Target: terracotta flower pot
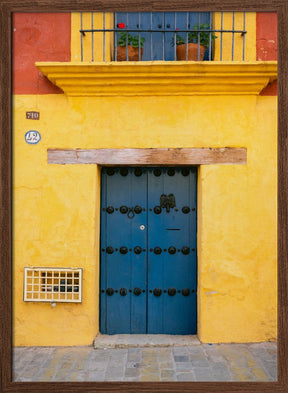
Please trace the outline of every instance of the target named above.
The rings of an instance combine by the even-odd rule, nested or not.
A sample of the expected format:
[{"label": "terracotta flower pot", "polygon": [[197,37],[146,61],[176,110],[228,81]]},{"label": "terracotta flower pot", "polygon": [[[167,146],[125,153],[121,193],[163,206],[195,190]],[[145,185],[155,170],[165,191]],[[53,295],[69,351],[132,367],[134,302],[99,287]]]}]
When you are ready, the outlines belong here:
[{"label": "terracotta flower pot", "polygon": [[[132,45],[128,45],[128,61],[139,61],[139,49],[138,47],[134,48]],[[118,46],[117,47],[117,61],[127,61],[126,56],[126,47]],[[143,48],[141,48],[141,53],[140,60],[142,60],[143,52]]]},{"label": "terracotta flower pot", "polygon": [[[198,44],[196,43],[188,43],[187,60],[194,61],[198,61]],[[178,61],[179,60],[186,60],[186,44],[181,44],[176,47],[176,52]],[[202,61],[204,57],[206,47],[202,45],[199,45],[200,49],[199,57],[199,61]]]}]

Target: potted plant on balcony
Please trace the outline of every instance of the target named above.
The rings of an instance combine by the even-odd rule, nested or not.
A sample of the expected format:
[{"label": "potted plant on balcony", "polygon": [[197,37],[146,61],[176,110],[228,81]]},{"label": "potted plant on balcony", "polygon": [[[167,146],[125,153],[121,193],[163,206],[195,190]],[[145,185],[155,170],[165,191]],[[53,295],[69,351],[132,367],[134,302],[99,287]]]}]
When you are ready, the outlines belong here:
[{"label": "potted plant on balcony", "polygon": [[[139,43],[139,36],[137,35],[133,36],[126,31],[122,31],[124,32],[121,32],[119,37],[117,41],[117,61],[138,61],[139,59],[139,45],[140,47],[140,60],[142,59],[143,53],[143,48],[145,40],[145,38],[144,37],[140,38],[140,46]],[[118,27],[121,28],[125,28],[125,24],[123,23],[119,23]]]},{"label": "potted plant on balcony", "polygon": [[[202,30],[209,30],[210,28],[209,22],[204,24],[196,24],[193,28],[193,30],[188,33],[188,37],[184,39],[183,37],[178,34],[172,38],[171,45],[174,46],[176,42],[176,52],[178,60],[183,60],[202,61],[204,57],[205,51],[209,46],[210,42],[212,43],[217,37],[213,34],[206,31],[199,31]],[[198,45],[199,47],[199,59],[198,56]],[[187,60],[186,57],[186,46],[187,48]],[[186,44],[187,40],[189,42]]]}]

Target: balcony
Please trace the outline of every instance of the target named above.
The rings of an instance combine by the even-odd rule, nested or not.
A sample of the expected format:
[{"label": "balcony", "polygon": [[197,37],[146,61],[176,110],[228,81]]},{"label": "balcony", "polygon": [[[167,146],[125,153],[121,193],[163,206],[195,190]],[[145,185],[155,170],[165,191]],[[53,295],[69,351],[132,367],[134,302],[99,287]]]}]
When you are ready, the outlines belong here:
[{"label": "balcony", "polygon": [[[188,12],[132,13],[78,12],[72,14],[71,45],[71,63],[35,63],[39,70],[53,83],[59,87],[69,96],[79,97],[98,96],[169,96],[258,95],[270,83],[277,79],[277,61],[268,62],[256,61],[256,22],[255,13],[247,12],[192,13]],[[196,44],[196,57],[193,61],[189,56],[189,44]],[[129,43],[136,49],[140,49],[132,60],[128,51]],[[177,51],[178,46],[184,47],[184,57],[180,60]],[[201,59],[201,45],[205,41],[204,55]],[[120,51],[124,52],[119,58]]]},{"label": "balcony", "polygon": [[[182,60],[187,61],[191,60],[198,61],[247,61],[251,55],[251,39],[256,39],[253,30],[251,13],[241,12],[154,12],[106,13],[94,12],[86,13],[82,12],[75,15],[74,29],[78,35],[78,48],[81,61],[97,62],[118,61],[171,61]],[[191,47],[195,48],[195,57],[191,57]],[[76,35],[73,40],[77,40]]]}]

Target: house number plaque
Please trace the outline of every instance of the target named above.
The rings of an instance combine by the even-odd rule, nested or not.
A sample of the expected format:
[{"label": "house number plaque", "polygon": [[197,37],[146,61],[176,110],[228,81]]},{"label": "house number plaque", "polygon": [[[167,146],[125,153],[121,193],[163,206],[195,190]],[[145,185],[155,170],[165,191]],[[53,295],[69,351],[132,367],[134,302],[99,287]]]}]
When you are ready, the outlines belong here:
[{"label": "house number plaque", "polygon": [[26,119],[37,120],[39,120],[40,117],[40,113],[35,111],[30,111],[26,112]]},{"label": "house number plaque", "polygon": [[26,131],[25,137],[25,141],[27,144],[31,144],[33,145],[39,143],[40,139],[41,141],[41,136],[39,132],[35,130],[31,130],[27,132]]}]

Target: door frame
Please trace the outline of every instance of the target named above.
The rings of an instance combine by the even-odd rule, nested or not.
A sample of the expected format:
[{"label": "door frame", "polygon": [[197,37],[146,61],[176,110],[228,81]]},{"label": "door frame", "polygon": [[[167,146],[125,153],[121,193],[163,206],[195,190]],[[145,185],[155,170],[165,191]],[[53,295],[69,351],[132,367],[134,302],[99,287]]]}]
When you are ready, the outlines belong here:
[{"label": "door frame", "polygon": [[[95,173],[97,178],[96,198],[94,237],[95,241],[94,245],[96,265],[96,273],[99,277],[98,284],[96,291],[99,295],[100,273],[100,258],[99,254],[100,224],[101,166],[141,166],[146,167],[157,166],[161,167],[174,166],[198,166],[197,177],[197,334],[201,341],[202,333],[202,324],[206,322],[202,319],[202,296],[201,292],[202,260],[201,248],[203,227],[202,225],[203,217],[202,200],[203,202],[202,174],[206,165],[230,164],[237,165],[247,165],[247,147],[209,147],[205,147],[189,148],[185,147],[171,148],[111,148],[89,149],[63,149],[47,148],[47,163],[60,165],[75,164],[79,165],[96,164]],[[95,301],[96,317],[95,334],[99,334],[100,327],[99,322],[99,302],[100,296],[95,296]]]}]

